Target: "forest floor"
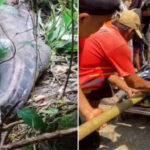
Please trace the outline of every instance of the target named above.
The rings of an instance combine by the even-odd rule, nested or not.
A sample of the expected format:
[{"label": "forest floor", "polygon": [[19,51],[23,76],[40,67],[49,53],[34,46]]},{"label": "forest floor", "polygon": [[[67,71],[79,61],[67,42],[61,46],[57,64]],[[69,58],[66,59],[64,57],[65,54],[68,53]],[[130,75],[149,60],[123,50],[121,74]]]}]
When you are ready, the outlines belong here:
[{"label": "forest floor", "polygon": [[[37,106],[44,108],[45,105],[46,107],[52,103],[56,103],[58,101],[63,101],[73,105],[74,103],[76,106],[77,102],[77,66],[75,61],[73,62],[73,66],[71,70],[71,72],[68,83],[65,93],[65,95],[63,98],[62,95],[64,89],[64,85],[67,77],[68,67],[69,69],[69,63],[67,60],[67,56],[62,56],[52,55],[51,59],[50,66],[47,71],[44,72],[42,76],[38,79],[34,89],[33,90],[31,94],[31,97],[28,102],[27,105],[29,104],[32,106],[39,107]],[[42,105],[39,101],[45,99],[42,102]]]},{"label": "forest floor", "polygon": [[[18,113],[14,115],[10,115],[5,118],[5,122],[0,127],[2,130],[2,134],[0,131],[0,143],[2,146],[5,145],[10,144],[33,137],[43,134],[46,132],[50,133],[58,130],[67,129],[72,127],[76,127],[77,121],[76,114],[77,116],[77,90],[78,86],[77,75],[78,70],[77,61],[77,53],[74,54],[70,75],[68,79],[68,83],[65,90],[64,89],[69,70],[70,61],[71,53],[62,53],[56,54],[57,51],[51,50],[52,53],[48,69],[38,78],[36,83],[32,91],[28,100],[23,107],[23,111],[25,119],[23,117],[19,117]],[[63,138],[62,142],[65,144],[64,149],[60,141],[58,142],[61,147],[61,150],[76,149],[77,135],[67,138]],[[44,132],[34,128],[34,120],[39,124],[38,119],[42,120],[47,126]],[[19,150],[24,150],[39,149],[43,150],[41,145],[40,140],[38,144],[33,143],[30,147],[26,147]],[[49,146],[51,145],[46,146],[46,149],[58,149],[57,146],[57,139],[54,140],[56,141],[49,143],[53,145],[53,148]],[[45,23],[49,17],[49,13],[41,16]],[[58,120],[62,122],[62,126],[65,124],[64,128],[59,128],[58,124]],[[73,139],[71,143],[69,140],[67,145],[65,141],[69,139]],[[30,113],[33,107],[34,111],[34,114]],[[76,117],[69,116],[71,113]],[[70,144],[74,148],[69,148],[69,146]],[[53,129],[51,132],[51,125]],[[75,120],[71,120],[72,117]],[[65,146],[68,146],[66,149]],[[69,119],[67,117],[70,117]]]},{"label": "forest floor", "polygon": [[[49,120],[50,118],[48,111],[51,108],[55,108],[59,110],[59,115],[65,114],[69,114],[77,110],[77,67],[75,61],[73,61],[73,65],[64,97],[62,97],[63,89],[64,89],[64,85],[66,81],[67,73],[69,67],[67,57],[70,57],[68,56],[61,56],[53,55],[53,53],[51,58],[50,65],[50,66],[42,75],[37,81],[35,87],[34,87],[28,100],[24,107],[29,107],[27,108],[33,107],[39,115],[41,115],[45,120]],[[3,143],[8,144],[6,143],[11,143],[15,142],[34,136],[39,135],[39,133],[33,129],[31,128],[25,123],[21,121],[21,123],[16,116],[12,119],[10,118],[6,119],[8,120],[8,125],[7,123],[3,126],[8,126],[12,124],[16,124],[9,128],[12,130],[9,132],[7,132],[7,136],[3,136]]]}]

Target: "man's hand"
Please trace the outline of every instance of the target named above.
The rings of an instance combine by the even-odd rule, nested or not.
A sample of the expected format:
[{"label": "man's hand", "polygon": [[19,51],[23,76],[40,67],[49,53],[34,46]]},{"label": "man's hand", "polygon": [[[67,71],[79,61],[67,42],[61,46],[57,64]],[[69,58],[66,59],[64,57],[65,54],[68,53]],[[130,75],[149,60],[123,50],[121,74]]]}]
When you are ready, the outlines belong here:
[{"label": "man's hand", "polygon": [[100,114],[104,113],[102,112],[104,111],[100,108],[96,108],[92,110],[89,115],[85,116],[86,120],[87,121],[92,119]]},{"label": "man's hand", "polygon": [[[82,90],[80,86],[79,88],[79,106],[80,112],[84,117],[86,121],[88,121],[100,114],[102,114],[104,111],[100,108],[93,108],[89,103]],[[102,128],[107,125],[102,125],[101,128]]]},{"label": "man's hand", "polygon": [[125,91],[127,92],[129,98],[131,98],[137,93],[141,92],[142,91],[135,89],[131,88],[127,88],[129,89]]},{"label": "man's hand", "polygon": [[[103,109],[99,108],[95,108],[95,110],[94,108],[88,116],[85,116],[86,120],[86,121],[90,120],[99,115],[103,113],[104,112]],[[102,129],[108,125],[106,123],[102,125],[99,129]]]}]

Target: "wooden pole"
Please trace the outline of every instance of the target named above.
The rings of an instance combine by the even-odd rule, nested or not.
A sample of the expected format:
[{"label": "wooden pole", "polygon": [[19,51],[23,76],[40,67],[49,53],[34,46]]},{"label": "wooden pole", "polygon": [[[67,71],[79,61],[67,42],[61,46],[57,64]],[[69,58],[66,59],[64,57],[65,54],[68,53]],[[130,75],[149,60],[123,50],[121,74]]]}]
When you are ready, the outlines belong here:
[{"label": "wooden pole", "polygon": [[114,118],[121,113],[126,110],[130,107],[142,100],[147,94],[148,93],[141,93],[134,96],[134,97],[129,100],[127,100],[117,104],[102,114],[101,114],[94,118],[88,121],[81,125],[80,124],[79,131],[79,140],[81,140],[91,133],[99,128],[100,126]]}]

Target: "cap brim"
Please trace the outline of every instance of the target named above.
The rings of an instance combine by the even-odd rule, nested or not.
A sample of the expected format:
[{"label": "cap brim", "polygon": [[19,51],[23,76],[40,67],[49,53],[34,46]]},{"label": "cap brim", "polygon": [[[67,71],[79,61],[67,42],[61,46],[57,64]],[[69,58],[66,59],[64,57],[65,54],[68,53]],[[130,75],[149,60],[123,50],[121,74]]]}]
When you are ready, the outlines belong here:
[{"label": "cap brim", "polygon": [[135,30],[136,33],[140,39],[142,39],[142,35],[140,31],[141,30]]}]

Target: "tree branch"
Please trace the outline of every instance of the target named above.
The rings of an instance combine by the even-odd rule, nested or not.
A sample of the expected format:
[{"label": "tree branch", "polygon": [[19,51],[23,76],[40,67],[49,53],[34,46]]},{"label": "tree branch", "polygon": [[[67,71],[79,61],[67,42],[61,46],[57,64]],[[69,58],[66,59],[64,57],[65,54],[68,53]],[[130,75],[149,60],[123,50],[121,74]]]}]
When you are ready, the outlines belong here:
[{"label": "tree branch", "polygon": [[20,121],[16,121],[4,126],[4,124],[2,130],[2,131],[6,131],[11,128],[19,124],[21,124],[25,122],[22,120],[18,120]]},{"label": "tree branch", "polygon": [[23,147],[23,146],[33,144],[41,141],[48,140],[53,138],[60,137],[72,134],[77,132],[77,128],[71,128],[69,129],[64,130],[60,130],[50,133],[45,133],[41,135],[34,137],[23,140],[21,140],[21,141],[6,145],[2,146],[2,150],[12,150],[16,148]]},{"label": "tree branch", "polygon": [[[64,86],[63,92],[60,98],[64,97],[65,95],[65,93],[69,79],[71,72],[72,65],[73,61],[74,53],[73,54],[74,44],[74,26],[75,28],[74,19],[74,7],[73,9],[74,0],[72,0],[72,7],[71,11],[72,23],[72,38],[71,51],[71,55],[69,67],[66,79]],[[63,2],[61,1],[59,0],[59,2]]]}]

